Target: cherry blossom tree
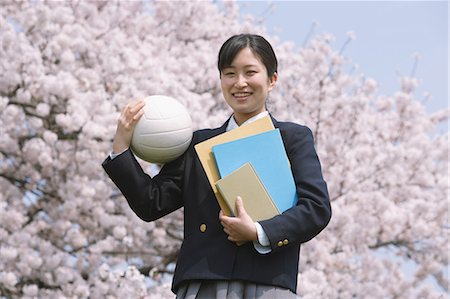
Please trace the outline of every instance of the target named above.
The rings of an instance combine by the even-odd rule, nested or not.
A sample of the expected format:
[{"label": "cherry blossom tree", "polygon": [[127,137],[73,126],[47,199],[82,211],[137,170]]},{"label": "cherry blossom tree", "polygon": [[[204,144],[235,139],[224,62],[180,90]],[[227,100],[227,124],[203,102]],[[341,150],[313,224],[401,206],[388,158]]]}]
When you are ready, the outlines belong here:
[{"label": "cherry blossom tree", "polygon": [[[437,124],[448,119],[448,110],[429,115],[413,91],[418,83],[417,78],[403,78],[398,92],[387,96],[378,94],[376,80],[349,71],[351,64],[333,45],[333,37],[329,35],[317,36],[299,50],[268,35],[254,18],[241,19],[236,3],[188,2],[64,2],[28,1],[2,3],[0,15],[0,295],[13,298],[61,298],[171,298],[170,282],[182,237],[182,210],[151,223],[141,222],[131,211],[123,197],[108,179],[100,165],[110,151],[119,111],[130,100],[152,94],[165,94],[179,99],[189,110],[196,128],[212,127],[223,123],[230,114],[221,94],[216,63],[218,48],[233,33],[254,32],[266,35],[275,47],[280,63],[278,88],[270,95],[269,108],[276,118],[307,124],[313,130],[317,149],[329,188],[333,209],[333,220],[324,232],[302,247],[298,293],[305,298],[442,298],[448,295],[448,183],[448,134],[436,133]],[[150,174],[155,174],[159,167],[140,161]],[[411,265],[412,272],[405,270],[405,265]]]},{"label": "cherry blossom tree", "polygon": [[[419,81],[414,78],[401,78],[400,90],[391,96],[377,95],[377,84],[374,79],[361,76],[353,76],[344,71],[346,64],[345,58],[330,47],[331,36],[326,35],[311,42],[309,46],[294,54],[289,47],[281,56],[280,84],[274,100],[278,113],[284,118],[302,120],[315,132],[316,146],[323,165],[324,175],[328,183],[334,213],[330,225],[325,232],[303,247],[299,277],[300,285],[299,292],[306,298],[442,298],[448,295],[448,195],[449,187],[448,164],[448,134],[439,134],[435,126],[448,119],[448,109],[429,115],[413,93]],[[404,270],[407,264],[414,265],[408,274]]]}]

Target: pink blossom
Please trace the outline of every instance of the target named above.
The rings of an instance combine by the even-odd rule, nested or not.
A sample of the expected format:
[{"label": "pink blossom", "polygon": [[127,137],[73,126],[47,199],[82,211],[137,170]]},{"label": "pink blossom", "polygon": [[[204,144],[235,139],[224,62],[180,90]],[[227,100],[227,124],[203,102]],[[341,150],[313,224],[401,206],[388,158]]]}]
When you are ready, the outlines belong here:
[{"label": "pink blossom", "polygon": [[356,38],[356,33],[353,31],[347,31],[346,33],[347,37],[351,40],[355,40]]},{"label": "pink blossom", "polygon": [[50,108],[48,104],[44,103],[39,103],[36,107],[36,111],[40,116],[44,116],[44,117],[48,115],[50,111]]},{"label": "pink blossom", "polygon": [[115,238],[119,240],[123,239],[126,235],[127,231],[126,232],[126,228],[122,227],[115,227],[113,230],[113,234]]},{"label": "pink blossom", "polygon": [[17,257],[18,253],[17,249],[12,247],[6,247],[2,246],[1,248],[0,246],[0,257],[1,257],[3,261],[16,259],[15,258]]},{"label": "pink blossom", "polygon": [[24,295],[31,297],[37,297],[38,293],[38,286],[34,284],[30,284],[32,285],[27,285],[23,287],[23,291]]},{"label": "pink blossom", "polygon": [[11,291],[18,282],[18,279],[16,275],[12,272],[8,272],[4,271],[5,272],[0,272],[0,283],[6,287],[7,289],[11,289]]}]

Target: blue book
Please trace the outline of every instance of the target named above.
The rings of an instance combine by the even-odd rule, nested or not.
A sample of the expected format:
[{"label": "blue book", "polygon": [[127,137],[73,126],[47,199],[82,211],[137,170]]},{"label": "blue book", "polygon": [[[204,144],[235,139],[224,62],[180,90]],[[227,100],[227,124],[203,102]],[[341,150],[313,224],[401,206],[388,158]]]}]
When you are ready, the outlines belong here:
[{"label": "blue book", "polygon": [[211,147],[214,155],[220,177],[224,178],[248,162],[252,165],[254,169],[279,211],[283,212],[297,204],[298,198],[295,184],[290,165],[284,146],[279,129],[269,131],[228,142]]}]

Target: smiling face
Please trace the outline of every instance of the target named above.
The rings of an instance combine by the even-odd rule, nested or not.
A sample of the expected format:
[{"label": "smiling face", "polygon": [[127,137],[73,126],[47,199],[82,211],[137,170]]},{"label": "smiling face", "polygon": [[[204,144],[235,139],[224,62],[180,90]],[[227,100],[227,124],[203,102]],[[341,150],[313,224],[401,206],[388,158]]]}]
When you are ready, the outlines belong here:
[{"label": "smiling face", "polygon": [[233,110],[236,122],[240,125],[248,119],[264,111],[265,111],[265,104],[268,94],[273,88],[277,79],[277,75],[275,72],[272,77],[268,76],[266,67],[261,61],[259,57],[254,54],[250,48],[246,47],[239,51],[233,60],[230,66],[224,68],[221,72],[221,85],[223,94],[226,101]]}]

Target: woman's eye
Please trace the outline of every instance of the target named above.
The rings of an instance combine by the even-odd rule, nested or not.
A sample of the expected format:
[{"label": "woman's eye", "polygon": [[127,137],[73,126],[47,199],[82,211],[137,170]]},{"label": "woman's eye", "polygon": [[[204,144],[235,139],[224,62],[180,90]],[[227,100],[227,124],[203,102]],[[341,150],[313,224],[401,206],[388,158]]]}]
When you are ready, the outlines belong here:
[{"label": "woman's eye", "polygon": [[252,70],[248,71],[247,70],[247,74],[251,75],[256,74],[256,71]]}]

